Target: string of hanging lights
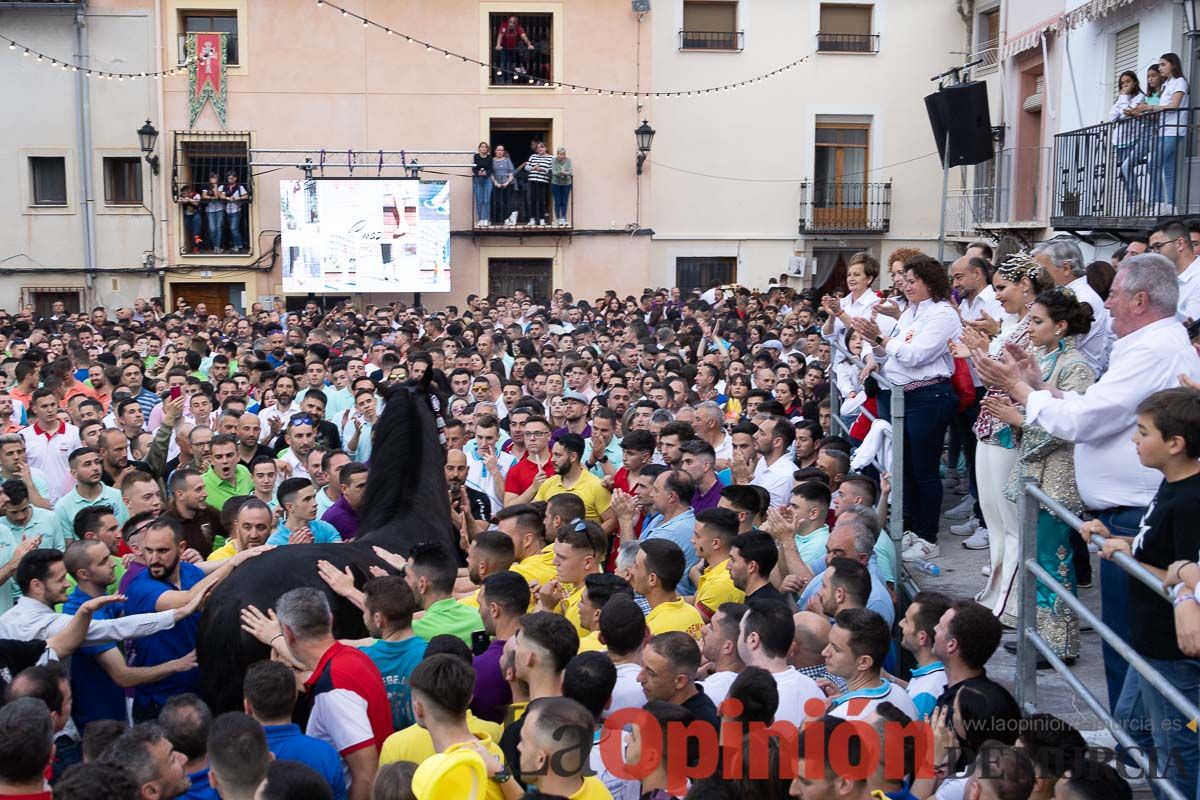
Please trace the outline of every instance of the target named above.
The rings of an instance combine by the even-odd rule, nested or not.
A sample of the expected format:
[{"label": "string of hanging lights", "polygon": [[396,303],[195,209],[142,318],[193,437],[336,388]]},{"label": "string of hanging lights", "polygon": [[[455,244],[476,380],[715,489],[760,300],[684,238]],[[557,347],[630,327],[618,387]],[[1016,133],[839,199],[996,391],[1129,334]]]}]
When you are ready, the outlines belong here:
[{"label": "string of hanging lights", "polygon": [[183,74],[188,67],[187,63],[168,70],[155,71],[124,72],[101,70],[82,67],[65,59],[55,57],[23,44],[4,35],[0,35],[0,43],[7,43],[7,49],[14,54],[18,54],[34,63],[41,63],[65,72],[83,72],[86,76],[121,82],[126,80],[135,81],[139,79],[159,79],[163,77]]},{"label": "string of hanging lights", "polygon": [[557,87],[585,94],[614,97],[660,98],[697,96],[734,90],[761,82],[791,70],[808,60],[811,53],[763,74],[722,85],[677,91],[631,91],[617,88],[592,86],[535,77],[483,61],[466,54],[455,52],[375,21],[327,0],[316,0],[317,7],[339,12],[344,19],[360,23],[363,28],[374,28],[407,44],[423,47],[425,51],[451,60],[457,59],[462,63],[470,64],[485,70],[494,70],[497,76],[508,76],[518,83],[536,87]]},{"label": "string of hanging lights", "polygon": [[[375,21],[326,0],[316,0],[317,7],[338,11],[343,18],[359,22],[363,28],[373,28],[432,54],[440,55],[445,59],[456,59],[484,70],[494,70],[497,76],[507,76],[518,84],[526,84],[536,87],[556,87],[586,94],[611,97],[660,98],[690,97],[730,91],[755,84],[783,74],[801,65],[811,57],[811,53],[760,75],[722,85],[673,91],[634,91],[609,87],[593,86],[530,76],[512,69],[497,66],[465,54],[452,51]],[[81,67],[67,60],[51,56],[1,34],[0,42],[6,42],[9,51],[66,72],[84,72],[87,77],[119,81],[145,79],[157,79],[183,74],[190,62],[166,70],[156,71],[122,72]]]}]

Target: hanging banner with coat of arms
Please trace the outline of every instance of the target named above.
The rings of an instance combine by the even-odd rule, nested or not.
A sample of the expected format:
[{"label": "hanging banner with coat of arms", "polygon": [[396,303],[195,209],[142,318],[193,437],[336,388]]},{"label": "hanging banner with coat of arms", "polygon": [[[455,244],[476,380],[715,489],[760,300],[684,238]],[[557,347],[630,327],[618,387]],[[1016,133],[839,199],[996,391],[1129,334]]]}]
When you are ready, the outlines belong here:
[{"label": "hanging banner with coat of arms", "polygon": [[227,33],[188,33],[186,42],[189,71],[189,127],[193,127],[206,101],[210,102],[223,128],[226,125],[227,80],[226,63]]}]

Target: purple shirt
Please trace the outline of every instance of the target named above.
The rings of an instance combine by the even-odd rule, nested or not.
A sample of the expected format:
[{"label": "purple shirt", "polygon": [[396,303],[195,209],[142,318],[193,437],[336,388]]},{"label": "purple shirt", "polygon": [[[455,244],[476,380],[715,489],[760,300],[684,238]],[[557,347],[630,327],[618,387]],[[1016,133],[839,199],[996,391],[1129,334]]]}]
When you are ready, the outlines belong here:
[{"label": "purple shirt", "polygon": [[143,563],[136,561],[131,561],[118,587],[118,592],[124,595],[129,584],[135,577],[146,569]]},{"label": "purple shirt", "polygon": [[[566,426],[554,430],[551,435],[550,444],[551,446],[558,441],[560,437],[570,432]],[[589,422],[585,427],[582,433],[580,434],[583,439],[588,440],[592,435],[592,428]]]},{"label": "purple shirt", "polygon": [[492,640],[486,652],[473,657],[473,664],[476,674],[476,680],[473,698],[470,708],[477,717],[499,723],[503,723],[508,705],[512,702],[511,689],[504,679],[500,663],[505,640]]},{"label": "purple shirt", "polygon": [[322,515],[322,521],[329,523],[338,531],[344,541],[349,541],[356,536],[358,528],[358,515],[343,495]]},{"label": "purple shirt", "polygon": [[692,512],[698,513],[704,510],[717,507],[719,502],[724,485],[718,478],[707,492],[695,495],[691,503]]}]

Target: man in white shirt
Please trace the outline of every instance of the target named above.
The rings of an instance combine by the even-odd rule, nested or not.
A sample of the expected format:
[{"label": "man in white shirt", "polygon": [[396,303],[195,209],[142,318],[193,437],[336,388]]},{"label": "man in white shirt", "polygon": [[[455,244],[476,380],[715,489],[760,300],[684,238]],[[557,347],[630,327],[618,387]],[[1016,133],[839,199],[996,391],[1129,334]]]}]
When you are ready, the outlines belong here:
[{"label": "man in white shirt", "polygon": [[832,698],[828,714],[833,716],[851,720],[870,720],[881,703],[890,702],[911,719],[915,720],[920,717],[906,690],[881,677],[882,665],[891,645],[890,628],[880,615],[867,609],[849,608],[838,613],[824,653],[829,672],[843,679],[847,686],[846,691]]},{"label": "man in white shirt", "polygon": [[1045,268],[1056,285],[1065,286],[1074,292],[1078,300],[1091,306],[1093,313],[1093,322],[1088,333],[1077,338],[1077,346],[1099,376],[1107,369],[1114,338],[1110,314],[1104,302],[1088,283],[1086,277],[1086,265],[1079,247],[1072,239],[1052,239],[1040,245],[1033,251],[1033,255],[1040,265]]},{"label": "man in white shirt", "polygon": [[[1175,317],[1178,303],[1178,279],[1175,265],[1162,256],[1149,253],[1124,260],[1114,279],[1107,304],[1112,313],[1112,326],[1117,338],[1108,371],[1082,395],[1043,388],[1040,366],[1034,358],[1018,363],[975,359],[984,380],[1007,391],[1016,403],[1025,405],[1027,423],[1039,425],[1053,436],[1075,443],[1075,476],[1084,504],[1111,532],[1132,537],[1138,532],[1141,520],[1162,479],[1161,473],[1140,464],[1133,440],[1136,423],[1135,409],[1150,393],[1178,386],[1181,374],[1200,381],[1200,359]],[[1120,636],[1129,636],[1127,574],[1107,560],[1101,560],[1102,620]],[[1103,648],[1110,707],[1116,709],[1128,664],[1105,644]]]},{"label": "man in white shirt", "polygon": [[790,421],[782,417],[772,417],[758,424],[758,430],[754,435],[755,446],[760,457],[755,468],[752,484],[766,489],[771,496],[771,507],[780,507],[790,504],[791,489],[794,481],[795,465],[787,454],[795,439],[795,430]]},{"label": "man in white shirt", "polygon": [[294,415],[301,413],[300,405],[295,402],[297,391],[296,379],[290,375],[280,375],[274,383],[275,405],[260,409],[258,414],[263,432],[261,440],[264,444],[272,442],[285,427]]},{"label": "man in white shirt", "polygon": [[81,446],[78,428],[60,420],[58,398],[47,389],[38,389],[32,394],[31,405],[35,418],[30,425],[19,432],[25,443],[27,460],[30,466],[42,470],[50,484],[50,492],[58,498],[70,490],[73,484],[68,458],[70,454]]},{"label": "man in white shirt", "polygon": [[[13,608],[0,617],[0,638],[27,641],[34,639],[47,639],[59,633],[71,623],[73,616],[54,612],[54,607],[65,602],[72,588],[68,578],[63,552],[43,548],[32,551],[24,557],[17,571],[17,582],[22,595]],[[203,593],[198,593],[189,603],[177,609],[105,619],[91,619],[84,639],[84,645],[142,637],[172,628],[178,621],[195,613],[203,598]]]},{"label": "man in white shirt", "polygon": [[745,666],[739,655],[738,646],[741,631],[740,624],[746,607],[739,603],[725,603],[718,608],[702,630],[701,639],[701,653],[704,661],[712,665],[713,672],[701,682],[706,695],[719,707],[727,696],[731,685]]},{"label": "man in white shirt", "polygon": [[825,695],[813,679],[799,672],[787,662],[794,634],[794,625],[790,609],[783,603],[768,600],[751,602],[741,621],[737,647],[739,659],[747,666],[761,667],[771,673],[778,686],[779,704],[775,718],[777,722],[787,722],[799,728],[806,720],[824,715]]},{"label": "man in white shirt", "polygon": [[1180,321],[1200,319],[1200,257],[1195,256],[1187,227],[1180,221],[1163,222],[1151,232],[1149,248],[1172,262],[1178,275],[1179,295],[1177,306],[1177,317]]},{"label": "man in white shirt", "polygon": [[505,453],[499,449],[499,423],[496,417],[489,413],[476,418],[475,438],[463,448],[468,467],[466,485],[471,488],[488,496],[493,513],[500,510],[504,504],[505,490],[505,480],[509,470],[516,460],[510,453]]},{"label": "man in white shirt", "polygon": [[599,623],[601,638],[617,671],[617,681],[612,693],[611,703],[604,713],[606,717],[623,708],[640,708],[647,702],[644,691],[637,678],[642,669],[642,647],[649,639],[649,631],[643,611],[633,599],[623,594],[616,594],[601,609]]}]

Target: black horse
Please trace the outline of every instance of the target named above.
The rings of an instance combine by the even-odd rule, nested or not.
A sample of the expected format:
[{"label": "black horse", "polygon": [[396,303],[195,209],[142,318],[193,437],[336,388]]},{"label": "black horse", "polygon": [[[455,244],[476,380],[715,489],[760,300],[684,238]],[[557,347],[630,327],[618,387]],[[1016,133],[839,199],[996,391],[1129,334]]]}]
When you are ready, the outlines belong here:
[{"label": "black horse", "polygon": [[419,542],[451,542],[448,495],[444,474],[445,455],[427,387],[407,385],[394,390],[374,430],[373,451],[359,535],[349,544],[287,545],[245,562],[214,590],[205,607],[199,627],[197,650],[205,696],[215,713],[242,708],[242,678],[247,666],[270,655],[266,647],[240,629],[240,611],[251,604],[266,612],[284,592],[304,585],[326,591],[334,616],[334,635],[339,638],[361,638],[367,635],[361,610],[331,591],[317,573],[317,562],[325,559],[340,569],[350,567],[359,586],[367,579],[371,565],[393,570],[372,551],[376,545],[405,556]]}]

